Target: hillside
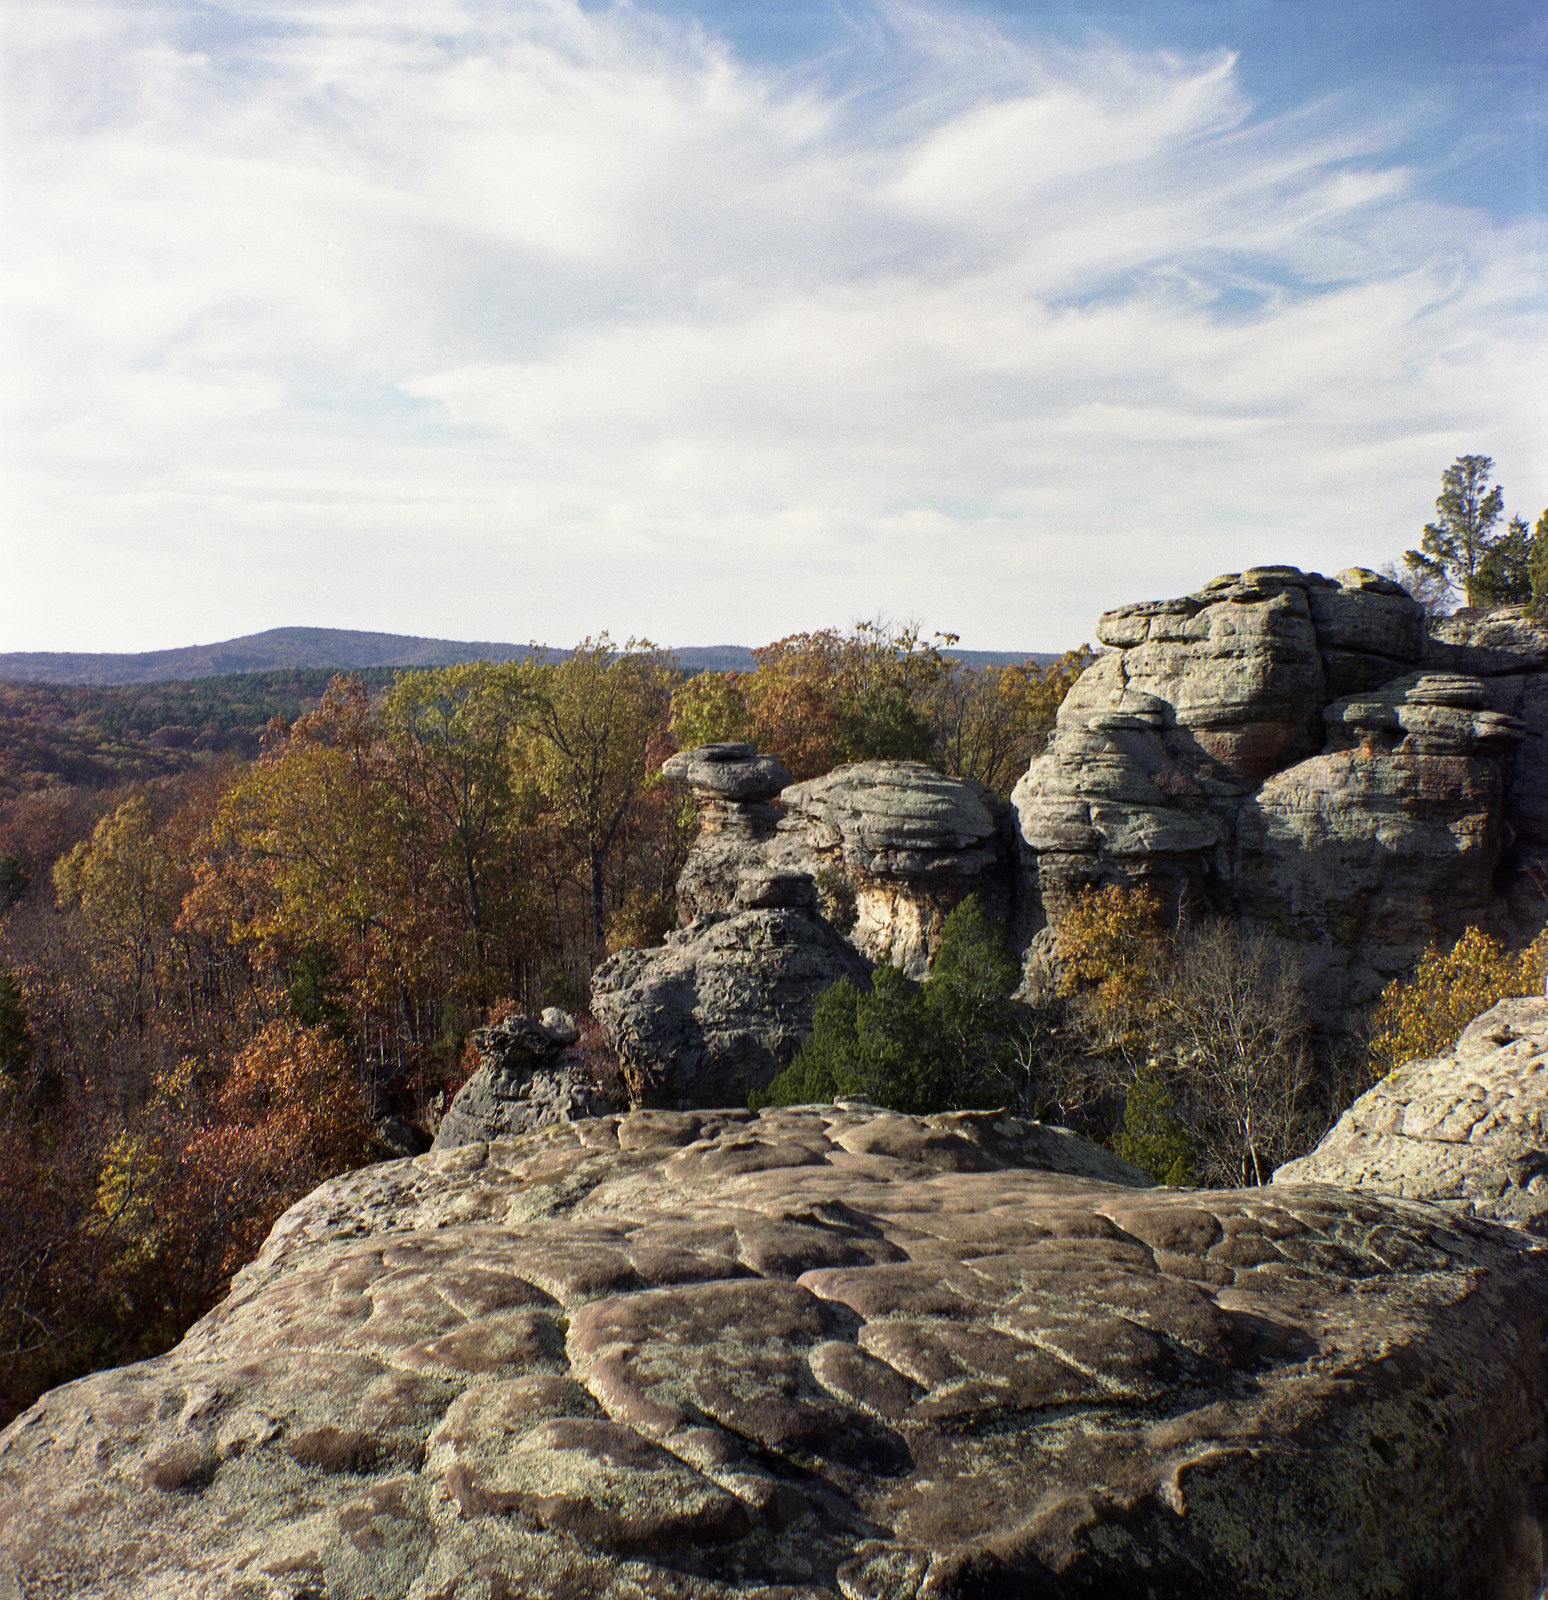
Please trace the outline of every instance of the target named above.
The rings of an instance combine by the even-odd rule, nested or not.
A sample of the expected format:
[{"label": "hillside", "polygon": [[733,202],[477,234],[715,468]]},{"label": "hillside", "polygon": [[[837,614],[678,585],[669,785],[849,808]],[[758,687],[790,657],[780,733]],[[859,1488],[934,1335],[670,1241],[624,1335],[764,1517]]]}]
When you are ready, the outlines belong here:
[{"label": "hillside", "polygon": [[[337,671],[375,668],[443,666],[471,660],[503,661],[526,658],[535,647],[510,643],[453,640],[339,629],[285,627],[211,644],[140,653],[48,652],[0,652],[0,680],[44,684],[106,686],[182,682],[235,674],[305,670]],[[681,666],[690,671],[750,670],[754,665],[751,649],[737,645],[684,647],[672,651]],[[1031,660],[1045,666],[1058,658],[1048,653],[953,651],[947,653],[974,667]]]},{"label": "hillside", "polygon": [[[82,685],[44,682],[0,683],[0,799],[56,784],[78,784],[96,788],[178,772],[213,754],[228,753],[247,758],[257,755],[265,726],[276,716],[287,722],[316,705],[333,672],[328,668],[233,673],[190,681],[154,684]],[[373,689],[391,682],[392,669],[367,669],[360,673]]]}]

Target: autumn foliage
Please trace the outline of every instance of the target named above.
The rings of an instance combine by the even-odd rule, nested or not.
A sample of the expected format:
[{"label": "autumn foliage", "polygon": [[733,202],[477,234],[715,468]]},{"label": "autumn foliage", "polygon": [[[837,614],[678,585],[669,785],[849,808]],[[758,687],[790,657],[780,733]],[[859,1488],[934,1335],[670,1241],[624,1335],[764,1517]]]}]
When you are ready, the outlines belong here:
[{"label": "autumn foliage", "polygon": [[1503,999],[1543,992],[1545,962],[1548,958],[1548,933],[1523,950],[1512,951],[1476,927],[1467,929],[1449,950],[1428,947],[1411,973],[1386,985],[1369,1032],[1372,1071],[1377,1077],[1409,1061],[1436,1057],[1449,1051],[1470,1021]]},{"label": "autumn foliage", "polygon": [[[0,1422],[52,1382],[163,1349],[214,1302],[284,1209],[327,1177],[388,1153],[380,1128],[425,1129],[468,1070],[468,1031],[498,1008],[585,1007],[591,968],[611,948],[658,942],[672,926],[675,886],[695,825],[691,803],[659,776],[675,747],[738,736],[780,753],[798,777],[866,756],[917,756],[1008,791],[1085,656],[1054,668],[963,669],[913,630],[867,624],[784,639],[756,653],[756,672],[686,676],[649,643],[593,638],[564,656],[367,675],[269,674],[110,691],[4,685],[0,711]],[[608,1052],[583,1017],[583,1053],[605,1076]]]}]

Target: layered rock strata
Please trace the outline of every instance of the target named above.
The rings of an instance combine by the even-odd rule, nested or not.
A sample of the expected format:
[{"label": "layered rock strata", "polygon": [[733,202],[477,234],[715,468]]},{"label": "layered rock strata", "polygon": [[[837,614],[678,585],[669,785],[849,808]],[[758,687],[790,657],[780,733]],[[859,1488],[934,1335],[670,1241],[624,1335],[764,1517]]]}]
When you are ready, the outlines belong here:
[{"label": "layered rock strata", "polygon": [[981,785],[945,775],[921,763],[877,760],[844,765],[821,777],[785,789],[780,834],[816,862],[823,882],[843,880],[853,897],[855,919],[847,936],[872,962],[889,962],[916,979],[926,976],[946,914],[970,894],[975,894],[991,918],[1008,918],[1013,910],[1010,859],[1002,823],[1006,806]]},{"label": "layered rock strata", "polygon": [[1004,806],[979,786],[942,775],[921,763],[878,761],[846,765],[816,780],[792,786],[780,763],[745,744],[720,744],[675,755],[664,766],[666,776],[691,785],[701,826],[677,885],[680,927],[660,948],[619,951],[592,978],[592,1009],[622,1060],[632,1093],[640,1104],[683,1107],[739,1102],[787,1065],[809,1029],[818,995],[841,976],[866,985],[873,962],[889,961],[917,978],[925,975],[947,913],[969,893],[976,893],[993,917],[1011,912],[1012,878]]},{"label": "layered rock strata", "polygon": [[167,1355],[55,1389],[0,1436],[0,1595],[328,1597],[332,1600],[574,1600],[1050,1600],[1326,1600],[1423,1595],[1428,1600],[1530,1600],[1543,1583],[1548,1254],[1521,1231],[1316,1185],[1209,1194],[1137,1187],[1137,1175],[1069,1134],[978,1113],[916,1120],[854,1104],[763,1113],[634,1113],[370,1168],[328,1184],[290,1211],[227,1299]]},{"label": "layered rock strata", "polygon": [[869,962],[889,961],[917,978],[926,975],[946,913],[972,892],[995,918],[1011,915],[1013,892],[1006,805],[983,786],[939,773],[921,762],[878,760],[842,765],[824,776],[794,785],[776,758],[756,755],[751,745],[722,743],[672,756],[663,767],[665,776],[690,785],[701,825],[677,887],[680,922],[745,909],[764,893],[763,884],[805,875],[818,884],[824,913]]},{"label": "layered rock strata", "polygon": [[[1097,635],[1111,649],[1070,690],[1047,752],[1034,760],[1013,794],[1028,862],[1030,927],[1052,929],[1083,888],[1110,882],[1151,885],[1169,908],[1232,913],[1299,942],[1314,997],[1326,1017],[1375,994],[1389,977],[1407,970],[1427,942],[1446,942],[1499,910],[1498,875],[1512,868],[1541,740],[1527,621],[1478,629],[1442,650],[1425,636],[1419,610],[1401,588],[1371,573],[1351,570],[1333,579],[1274,566],[1230,575],[1183,599],[1122,608],[1103,617]],[[1533,750],[1520,767],[1514,751],[1528,733]],[[1034,961],[1047,954],[1047,933],[1034,942]],[[1536,925],[1548,908],[1539,896]]]},{"label": "layered rock strata", "polygon": [[1503,1001],[1469,1024],[1450,1055],[1412,1062],[1389,1074],[1355,1102],[1313,1152],[1277,1170],[1274,1182],[1326,1182],[1357,1190],[1432,1201],[1459,1213],[1515,1223],[1548,1235],[1548,999],[1535,997]]},{"label": "layered rock strata", "polygon": [[562,1121],[572,1121],[617,1109],[601,1094],[582,1059],[572,1049],[581,1037],[572,1017],[557,1008],[547,1008],[538,1019],[517,1015],[472,1033],[481,1063],[458,1093],[438,1126],[432,1149],[443,1150],[529,1131]]},{"label": "layered rock strata", "polygon": [[1490,709],[1521,719],[1527,736],[1512,756],[1507,814],[1513,837],[1501,886],[1515,929],[1525,934],[1541,926],[1548,909],[1548,619],[1535,617],[1522,607],[1505,607],[1483,612],[1467,612],[1433,622],[1426,644],[1425,665],[1436,670],[1462,673],[1482,681]]}]

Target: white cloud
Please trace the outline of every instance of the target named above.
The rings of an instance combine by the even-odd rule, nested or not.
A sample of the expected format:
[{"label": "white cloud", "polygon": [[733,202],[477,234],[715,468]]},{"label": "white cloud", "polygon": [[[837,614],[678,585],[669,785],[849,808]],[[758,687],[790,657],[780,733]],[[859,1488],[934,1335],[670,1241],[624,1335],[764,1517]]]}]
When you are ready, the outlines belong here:
[{"label": "white cloud", "polygon": [[885,608],[959,631],[969,643],[1054,647],[1084,637],[1101,606],[1187,587],[1216,568],[1281,558],[1329,568],[1392,556],[1416,536],[1441,468],[1462,449],[1493,452],[1513,509],[1548,504],[1540,230],[1438,206],[1392,152],[1399,123],[1326,105],[1258,122],[1226,53],[1190,58],[1010,39],[966,15],[890,9],[839,79],[755,72],[711,37],[631,8],[584,12],[563,0],[415,6],[320,3],[266,9],[21,5],[7,18],[7,254],[0,283],[10,354],[10,572],[23,597],[0,648],[150,648],[298,620],[489,638],[644,632],[679,643],[761,639]]}]

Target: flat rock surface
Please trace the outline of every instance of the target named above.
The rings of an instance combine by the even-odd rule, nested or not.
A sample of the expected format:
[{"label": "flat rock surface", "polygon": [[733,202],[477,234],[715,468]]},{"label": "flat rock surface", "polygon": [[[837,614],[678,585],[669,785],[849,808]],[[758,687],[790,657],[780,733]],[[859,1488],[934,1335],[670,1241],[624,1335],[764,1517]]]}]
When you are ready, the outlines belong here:
[{"label": "flat rock surface", "polygon": [[916,1120],[849,1103],[774,1112],[633,1113],[367,1169],[326,1185],[288,1212],[228,1298],[168,1355],[56,1389],[0,1436],[0,1595],[456,1600],[892,1600],[1098,1596],[1108,1600],[1363,1596],[1529,1600],[1542,1583],[1548,1252],[1523,1231],[1318,1185],[1223,1193],[1156,1189],[1073,1134],[982,1113]]},{"label": "flat rock surface", "polygon": [[1275,1181],[1322,1181],[1362,1190],[1433,1201],[1463,1213],[1523,1224],[1540,1233],[1548,1233],[1548,999],[1533,997],[1503,1001],[1469,1024],[1450,1055],[1412,1062],[1389,1074],[1356,1101],[1312,1153],[1279,1169]]}]

